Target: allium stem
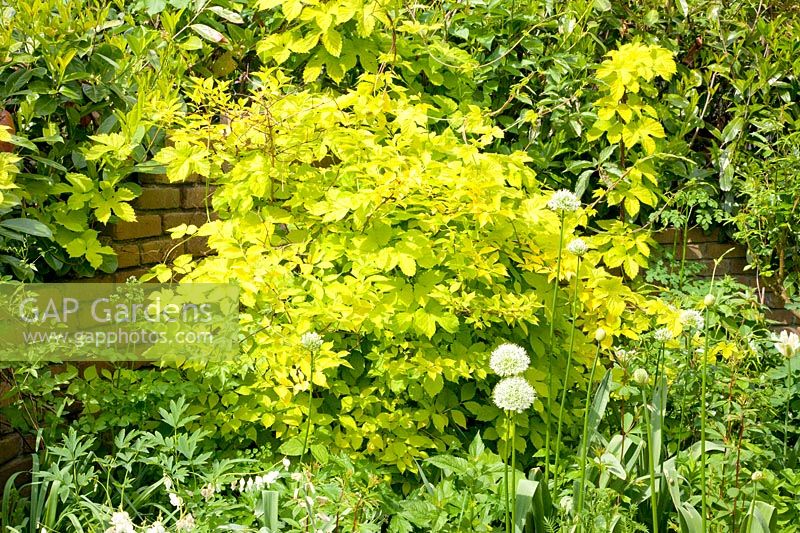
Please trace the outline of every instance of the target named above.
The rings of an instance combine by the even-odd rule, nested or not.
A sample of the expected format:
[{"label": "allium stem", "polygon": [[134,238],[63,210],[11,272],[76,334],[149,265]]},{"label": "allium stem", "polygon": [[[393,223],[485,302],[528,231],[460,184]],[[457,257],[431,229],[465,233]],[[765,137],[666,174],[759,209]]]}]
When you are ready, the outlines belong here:
[{"label": "allium stem", "polygon": [[793,384],[793,379],[791,365],[791,357],[786,357],[786,374],[787,372],[786,380],[787,396],[785,410],[783,444],[783,455],[784,459],[788,457],[787,452],[787,446],[789,413],[792,388]]},{"label": "allium stem", "polygon": [[509,440],[511,432],[511,415],[506,411],[505,423],[506,421],[506,435],[504,455],[504,488],[505,510],[504,516],[506,533],[511,533],[510,502],[509,491],[509,459],[508,461],[509,453]]},{"label": "allium stem", "polygon": [[576,515],[580,520],[584,499],[586,471],[586,464],[588,452],[588,444],[589,436],[588,425],[594,378],[598,364],[600,349],[600,344],[598,343],[588,382],[584,410],[584,415],[580,455],[580,471],[579,488],[577,496]]},{"label": "allium stem", "polygon": [[313,379],[315,363],[316,350],[312,349],[310,352],[310,371],[309,380],[308,403],[308,411],[306,423],[306,428],[302,451],[301,460],[306,455],[309,440],[312,421],[313,393]]},{"label": "allium stem", "polygon": [[572,321],[570,335],[568,354],[559,410],[557,422],[557,427],[554,457],[554,486],[557,490],[560,475],[559,464],[560,453],[562,434],[562,427],[564,408],[566,401],[566,397],[571,369],[576,327],[575,326],[576,317],[575,312],[575,303],[578,297],[579,282],[580,280],[579,275],[581,260],[578,256],[574,291],[569,306]]},{"label": "allium stem", "polygon": [[553,360],[555,324],[555,317],[560,276],[562,253],[564,234],[564,214],[562,210],[560,213],[560,233],[559,237],[556,276],[553,289],[550,318],[549,337],[548,372],[548,391],[546,425],[545,452],[545,475],[544,477],[545,483],[549,483],[550,465],[551,425],[553,391],[554,387]]},{"label": "allium stem", "polygon": [[511,495],[511,500],[510,504],[511,510],[511,515],[510,530],[515,532],[516,520],[516,456],[515,445],[516,423],[512,421],[512,415],[509,415],[509,422],[511,423],[511,427],[510,431],[511,435],[510,443],[511,447],[511,485],[510,489]]}]

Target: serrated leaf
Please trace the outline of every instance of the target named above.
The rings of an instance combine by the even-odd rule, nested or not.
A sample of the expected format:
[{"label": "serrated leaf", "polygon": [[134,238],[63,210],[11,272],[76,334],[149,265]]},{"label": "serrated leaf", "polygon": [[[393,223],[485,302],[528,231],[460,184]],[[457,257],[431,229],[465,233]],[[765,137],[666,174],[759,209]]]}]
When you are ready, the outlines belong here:
[{"label": "serrated leaf", "polygon": [[322,36],[321,39],[324,47],[333,57],[339,57],[342,50],[342,37],[340,33],[333,28],[329,28]]}]

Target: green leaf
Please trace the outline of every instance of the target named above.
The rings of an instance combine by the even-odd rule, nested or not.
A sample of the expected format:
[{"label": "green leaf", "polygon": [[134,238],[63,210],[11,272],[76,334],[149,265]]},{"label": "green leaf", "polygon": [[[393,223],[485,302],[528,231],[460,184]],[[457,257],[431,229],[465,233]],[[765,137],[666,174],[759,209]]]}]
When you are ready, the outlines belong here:
[{"label": "green leaf", "polygon": [[299,438],[295,437],[285,442],[280,446],[279,450],[281,454],[288,456],[299,456],[303,454],[304,450],[303,442]]},{"label": "green leaf", "polygon": [[53,235],[49,227],[37,220],[24,218],[12,219],[4,220],[0,223],[3,227],[25,234],[52,239]]},{"label": "green leaf", "polygon": [[321,40],[326,50],[334,57],[339,57],[342,50],[342,37],[340,33],[333,28],[329,28],[322,36]]},{"label": "green leaf", "polygon": [[235,24],[243,24],[244,22],[242,16],[238,13],[229,9],[224,8],[220,6],[213,6],[208,9],[213,12],[222,18],[226,20]]},{"label": "green leaf", "polygon": [[514,502],[516,513],[516,521],[513,525],[515,533],[545,533],[549,531],[548,527],[552,506],[546,484],[542,482],[540,469],[534,469],[530,474],[528,479],[519,480],[515,491],[516,497]]}]

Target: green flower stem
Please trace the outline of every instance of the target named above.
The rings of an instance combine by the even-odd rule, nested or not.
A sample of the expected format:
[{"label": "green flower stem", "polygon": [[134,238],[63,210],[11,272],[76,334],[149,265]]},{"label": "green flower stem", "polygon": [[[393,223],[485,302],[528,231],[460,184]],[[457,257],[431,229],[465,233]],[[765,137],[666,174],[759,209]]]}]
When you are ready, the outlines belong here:
[{"label": "green flower stem", "polygon": [[653,438],[652,434],[651,421],[648,404],[645,392],[642,390],[642,395],[645,423],[645,430],[647,434],[648,456],[649,481],[651,496],[651,512],[653,532],[658,533],[658,519],[655,484],[655,462],[653,446]]},{"label": "green flower stem", "polygon": [[511,425],[510,414],[506,411],[505,423],[506,421],[506,435],[504,455],[504,490],[505,510],[504,514],[505,522],[505,527],[506,533],[511,533],[510,503],[509,505],[510,498],[509,495],[509,460],[508,462],[509,450],[508,448],[511,431]]},{"label": "green flower stem", "polygon": [[787,452],[788,425],[790,404],[793,381],[791,366],[791,357],[786,357],[786,380],[787,396],[785,410],[783,444],[783,454],[784,460],[788,457]]},{"label": "green flower stem", "polygon": [[509,415],[509,422],[511,422],[511,437],[510,441],[511,445],[511,489],[510,487],[511,495],[511,523],[510,530],[514,531],[516,520],[516,490],[517,486],[516,479],[516,454],[515,445],[516,423],[511,421],[513,415]]},{"label": "green flower stem", "polygon": [[708,332],[709,328],[710,306],[707,305],[705,310],[704,335],[704,346],[701,379],[701,471],[702,529],[703,533],[707,532],[707,498],[706,475],[706,405],[707,383],[707,369],[709,345],[709,336]]},{"label": "green flower stem", "polygon": [[578,297],[579,281],[579,275],[581,260],[580,256],[578,259],[574,291],[569,305],[572,321],[571,326],[568,355],[565,372],[564,385],[562,392],[557,423],[557,436],[554,444],[555,448],[554,457],[554,487],[558,488],[560,470],[559,469],[559,463],[562,434],[562,423],[567,390],[568,386],[574,348],[575,332],[575,303]]},{"label": "green flower stem", "polygon": [[308,413],[306,423],[306,428],[303,445],[303,451],[301,456],[301,460],[306,455],[309,440],[312,421],[313,393],[313,379],[315,363],[316,350],[310,350],[311,357],[310,362],[309,390],[308,393]]},{"label": "green flower stem", "polygon": [[580,518],[582,512],[584,499],[586,470],[586,464],[588,452],[588,425],[590,405],[592,395],[594,378],[598,364],[600,351],[600,344],[598,343],[588,382],[584,410],[584,415],[580,455],[580,470],[579,487],[577,496],[576,511],[576,516]]},{"label": "green flower stem", "polygon": [[550,352],[548,355],[548,391],[546,425],[545,450],[545,472],[544,479],[547,484],[549,480],[550,466],[551,417],[554,384],[553,365],[553,358],[555,317],[561,266],[563,240],[564,236],[564,214],[562,210],[560,214],[560,230],[557,261],[556,277],[553,289],[553,295],[551,307],[551,318],[549,332],[549,342]]}]

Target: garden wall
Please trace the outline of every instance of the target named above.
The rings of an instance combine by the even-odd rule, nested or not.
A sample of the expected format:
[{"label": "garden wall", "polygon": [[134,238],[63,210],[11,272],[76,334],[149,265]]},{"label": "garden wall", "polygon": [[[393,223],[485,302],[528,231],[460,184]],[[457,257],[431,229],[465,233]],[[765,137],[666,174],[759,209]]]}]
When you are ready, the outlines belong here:
[{"label": "garden wall", "polygon": [[[687,232],[686,263],[700,264],[705,268],[700,272],[699,277],[710,278],[713,272],[715,259],[722,257],[716,270],[716,277],[729,275],[745,285],[755,288],[761,302],[768,307],[767,318],[777,322],[775,328],[790,327],[798,327],[798,319],[794,314],[784,308],[783,302],[778,296],[767,290],[753,270],[747,270],[746,248],[741,245],[732,243],[720,235],[719,229],[706,233],[699,229],[692,229]],[[671,248],[677,242],[677,249],[676,258],[680,262],[682,247],[682,232],[678,232],[676,240],[676,230],[667,230],[654,235],[655,241],[666,248]]]},{"label": "garden wall", "polygon": [[206,240],[195,237],[185,242],[173,240],[167,230],[183,223],[199,226],[214,216],[210,212],[210,196],[214,189],[198,182],[197,177],[191,177],[185,182],[174,184],[169,182],[165,175],[139,175],[139,181],[142,187],[142,193],[133,203],[137,216],[137,222],[120,222],[107,228],[105,238],[118,254],[118,269],[114,274],[97,276],[96,281],[106,281],[123,282],[132,276],[141,276],[154,265],[187,253],[197,256],[207,254]]}]

